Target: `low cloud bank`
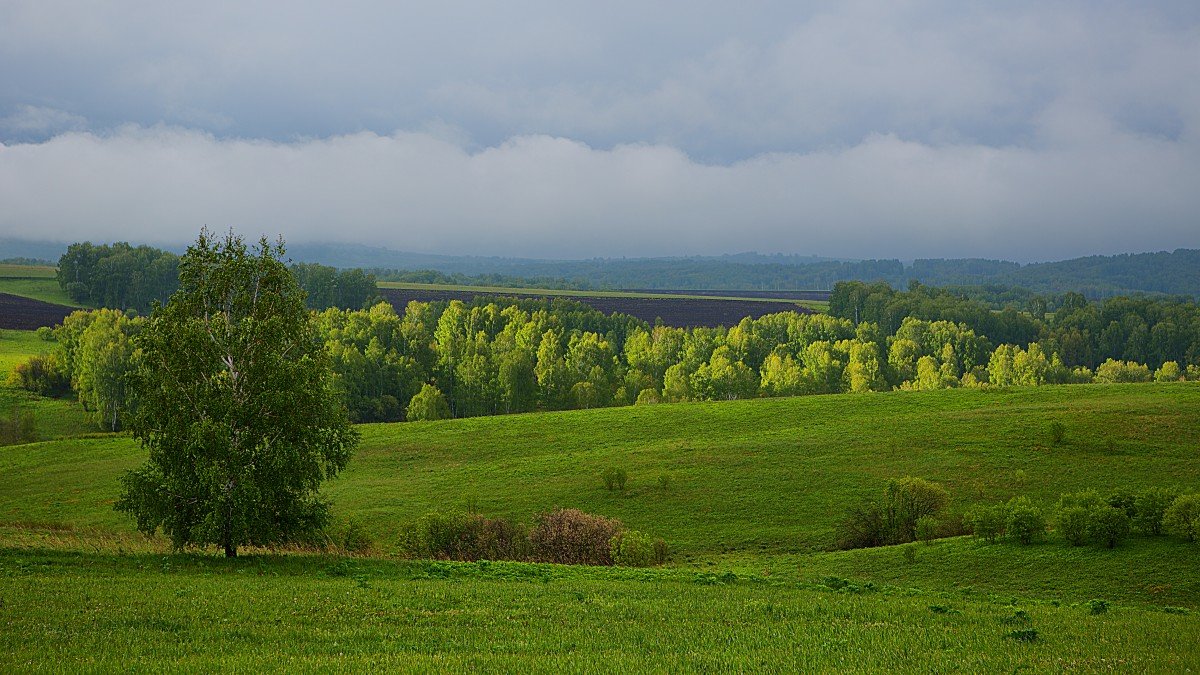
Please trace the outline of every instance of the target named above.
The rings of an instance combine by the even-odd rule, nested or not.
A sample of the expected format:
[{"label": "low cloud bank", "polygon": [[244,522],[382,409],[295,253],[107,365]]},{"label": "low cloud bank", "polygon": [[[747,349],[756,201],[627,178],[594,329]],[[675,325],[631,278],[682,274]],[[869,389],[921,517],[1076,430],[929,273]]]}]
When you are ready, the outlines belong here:
[{"label": "low cloud bank", "polygon": [[187,242],[203,224],[218,230],[231,227],[251,236],[282,234],[288,241],[345,241],[427,252],[553,257],[709,254],[750,250],[859,257],[981,256],[1040,261],[1098,253],[1200,247],[1200,151],[1188,137],[1168,139],[1126,133],[1107,126],[1056,128],[1052,113],[1043,122],[1046,134],[1028,146],[991,147],[979,144],[927,144],[888,135],[871,135],[856,144],[816,152],[765,154],[728,165],[703,164],[670,146],[639,144],[600,149],[559,136],[517,136],[498,146],[475,151],[435,133],[353,134],[285,143],[215,137],[203,132],[171,127],[124,127],[110,133],[64,132],[44,142],[0,145],[0,236],[35,239]]}]

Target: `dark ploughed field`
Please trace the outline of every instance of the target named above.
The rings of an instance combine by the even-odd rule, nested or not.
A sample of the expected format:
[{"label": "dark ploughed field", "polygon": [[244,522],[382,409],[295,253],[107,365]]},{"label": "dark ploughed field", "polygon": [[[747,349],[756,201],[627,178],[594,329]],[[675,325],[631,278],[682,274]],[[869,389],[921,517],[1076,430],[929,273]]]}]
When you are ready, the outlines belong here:
[{"label": "dark ploughed field", "polygon": [[54,326],[61,323],[64,318],[74,311],[74,308],[45,302],[24,297],[0,292],[0,329],[25,330],[30,330],[45,326]]},{"label": "dark ploughed field", "polygon": [[550,296],[535,294],[496,294],[468,291],[381,288],[379,293],[399,311],[403,311],[410,300],[424,302],[458,300],[469,302],[478,297],[509,297],[574,300],[590,306],[606,314],[623,313],[651,323],[660,317],[665,325],[680,327],[714,327],[719,325],[732,326],[747,316],[755,318],[768,314],[789,311],[801,313],[814,313],[791,302],[748,301],[719,299],[595,297],[577,296]]}]

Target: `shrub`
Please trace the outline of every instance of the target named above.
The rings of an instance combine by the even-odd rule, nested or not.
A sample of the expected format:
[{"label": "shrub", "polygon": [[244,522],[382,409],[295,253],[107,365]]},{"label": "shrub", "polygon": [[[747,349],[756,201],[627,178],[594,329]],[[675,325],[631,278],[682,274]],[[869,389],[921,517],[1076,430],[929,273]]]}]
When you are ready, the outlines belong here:
[{"label": "shrub", "polygon": [[403,533],[399,549],[408,556],[465,561],[488,560],[526,560],[530,558],[531,547],[527,529],[504,518],[488,518],[479,514],[457,513],[430,513]]},{"label": "shrub", "polygon": [[619,521],[585,513],[575,509],[559,509],[539,515],[537,523],[530,535],[533,557],[536,561],[566,564],[612,565],[611,541],[623,528]]},{"label": "shrub", "polygon": [[13,445],[33,442],[37,440],[36,427],[36,421],[33,412],[15,404],[11,409],[7,417],[0,419],[0,445]]},{"label": "shrub", "polygon": [[1142,533],[1154,536],[1162,534],[1163,530],[1163,519],[1166,511],[1178,495],[1175,491],[1164,488],[1159,487],[1146,490],[1138,494],[1135,500],[1135,511],[1134,524]]},{"label": "shrub", "polygon": [[655,540],[653,544],[655,565],[660,565],[665,564],[669,556],[669,551],[667,543],[664,539],[659,538]]},{"label": "shrub", "polygon": [[1092,615],[1099,615],[1107,613],[1109,610],[1109,603],[1102,599],[1092,599],[1086,603],[1089,609],[1089,613]]},{"label": "shrub", "polygon": [[1063,442],[1065,435],[1065,427],[1060,421],[1054,421],[1049,426],[1051,443],[1054,445],[1058,445]]},{"label": "shrub", "polygon": [[339,544],[343,550],[352,553],[361,553],[369,551],[373,546],[374,542],[369,534],[358,521],[351,519],[347,524],[345,530],[341,534]]},{"label": "shrub", "polygon": [[911,543],[902,547],[902,554],[905,562],[909,564],[914,564],[917,559],[917,555],[916,544]]},{"label": "shrub", "polygon": [[1120,361],[1109,358],[1097,368],[1094,379],[1098,383],[1112,383],[1149,382],[1153,378],[1148,366],[1131,361]]},{"label": "shrub", "polygon": [[1174,361],[1166,361],[1161,366],[1154,374],[1154,380],[1157,382],[1165,382],[1178,381],[1184,379],[1184,372],[1180,367],[1178,363]]},{"label": "shrub", "polygon": [[1183,537],[1190,541],[1195,541],[1197,536],[1200,532],[1200,494],[1189,494],[1178,496],[1164,513],[1162,525],[1166,531]]},{"label": "shrub", "polygon": [[967,523],[976,537],[984,539],[989,542],[994,542],[1005,533],[1007,517],[1005,505],[1001,504],[994,505],[976,505],[968,513],[966,517]]},{"label": "shrub", "polygon": [[882,507],[878,504],[869,502],[850,508],[841,526],[838,538],[838,547],[846,549],[863,548],[881,546],[889,543],[885,517]]},{"label": "shrub", "polygon": [[1042,512],[1025,497],[1016,497],[1009,502],[1006,508],[1007,513],[1006,528],[1008,536],[1015,538],[1023,544],[1030,544],[1041,539],[1045,535],[1046,523]]},{"label": "shrub", "polygon": [[440,390],[431,384],[425,383],[420,391],[411,398],[406,410],[406,420],[411,421],[430,421],[451,418],[451,413],[448,403]]},{"label": "shrub", "polygon": [[1074,546],[1080,546],[1087,542],[1090,509],[1078,506],[1069,506],[1059,509],[1057,517],[1057,527],[1058,531],[1068,543]]},{"label": "shrub", "polygon": [[652,388],[648,388],[640,391],[635,401],[635,405],[649,405],[661,403],[661,397],[658,391]]},{"label": "shrub", "polygon": [[930,544],[936,536],[937,524],[937,520],[930,516],[923,516],[917,520],[915,527],[915,537],[926,544]]},{"label": "shrub", "polygon": [[887,520],[888,538],[891,543],[902,543],[914,540],[917,521],[923,517],[934,517],[942,511],[949,499],[948,493],[939,485],[920,478],[906,477],[890,481],[885,489],[884,506],[884,513]]},{"label": "shrub", "polygon": [[65,397],[71,392],[70,381],[60,366],[56,357],[52,355],[32,356],[26,362],[16,364],[8,375],[8,384],[45,397]]},{"label": "shrub", "polygon": [[670,488],[670,476],[665,473],[658,475],[657,481],[657,485],[660,490],[664,492],[668,491]]},{"label": "shrub", "polygon": [[1110,494],[1104,501],[1110,507],[1118,509],[1122,511],[1132,520],[1136,517],[1136,502],[1137,496],[1131,491],[1127,489],[1119,489]]},{"label": "shrub", "polygon": [[627,480],[627,473],[621,468],[611,467],[604,470],[601,475],[605,488],[610,491],[624,491]]},{"label": "shrub", "polygon": [[1088,534],[1091,539],[1104,545],[1108,548],[1113,548],[1122,540],[1128,536],[1130,529],[1130,520],[1127,514],[1121,509],[1110,507],[1099,507],[1090,512],[1088,523]]},{"label": "shrub", "polygon": [[610,542],[611,556],[614,564],[629,567],[646,567],[656,564],[655,543],[650,537],[640,532],[632,530],[627,530],[614,536]]},{"label": "shrub", "polygon": [[948,500],[948,493],[941,486],[920,478],[906,477],[889,481],[880,502],[869,501],[851,508],[842,524],[838,543],[841,548],[863,548],[909,542],[916,539],[916,522],[924,517],[933,518],[943,510]]}]

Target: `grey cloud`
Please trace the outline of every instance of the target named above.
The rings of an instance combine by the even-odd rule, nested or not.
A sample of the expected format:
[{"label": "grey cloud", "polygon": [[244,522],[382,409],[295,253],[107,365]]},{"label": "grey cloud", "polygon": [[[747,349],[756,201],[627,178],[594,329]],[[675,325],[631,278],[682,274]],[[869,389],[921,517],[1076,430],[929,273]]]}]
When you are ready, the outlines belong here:
[{"label": "grey cloud", "polygon": [[1035,259],[1200,245],[1194,215],[1200,207],[1200,155],[1195,147],[1109,129],[1085,144],[1077,139],[1044,149],[998,148],[975,144],[930,145],[877,134],[852,147],[807,153],[772,153],[728,165],[703,164],[670,146],[637,144],[598,149],[558,136],[522,136],[477,152],[427,133],[374,134],[369,132],[288,143],[232,139],[182,129],[126,127],[113,134],[67,133],[43,143],[0,146],[0,232],[13,236],[74,240],[123,238],[164,243],[187,242],[202,225],[304,241],[359,241],[418,251],[577,257],[728,252],[748,249],[870,257],[899,257],[975,255]]}]

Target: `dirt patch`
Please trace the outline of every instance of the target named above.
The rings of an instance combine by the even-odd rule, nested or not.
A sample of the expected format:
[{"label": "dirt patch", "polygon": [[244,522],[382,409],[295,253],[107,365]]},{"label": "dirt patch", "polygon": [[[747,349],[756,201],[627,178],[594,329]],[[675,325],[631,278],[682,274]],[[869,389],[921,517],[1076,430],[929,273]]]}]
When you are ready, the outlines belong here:
[{"label": "dirt patch", "polygon": [[73,312],[74,308],[45,302],[24,297],[0,292],[0,329],[23,330],[31,330],[45,326],[52,327],[61,323],[66,316]]}]

